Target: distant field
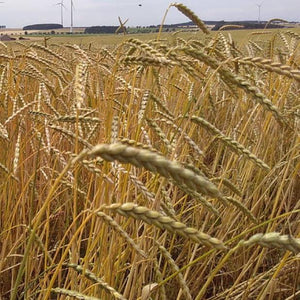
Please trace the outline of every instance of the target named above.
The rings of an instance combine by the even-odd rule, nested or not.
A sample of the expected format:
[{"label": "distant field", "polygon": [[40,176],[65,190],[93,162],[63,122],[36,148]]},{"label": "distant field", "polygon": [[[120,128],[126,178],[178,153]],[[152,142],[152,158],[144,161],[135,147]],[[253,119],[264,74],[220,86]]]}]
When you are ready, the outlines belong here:
[{"label": "distant field", "polygon": [[[23,42],[27,43],[39,41],[43,43],[44,37],[49,38],[48,43],[58,44],[71,43],[96,47],[112,46],[131,38],[136,38],[145,41],[155,39],[157,38],[157,33],[129,34],[125,35],[121,34],[88,34],[90,35],[82,34],[85,28],[77,28],[72,35],[68,34],[69,30],[67,27],[56,31],[67,34],[57,35],[43,35],[44,31],[35,31],[35,36],[28,35],[24,35],[24,31],[12,30],[7,30],[0,32],[1,33],[12,34],[13,32],[15,38],[21,36],[29,40]],[[222,31],[226,35],[231,34],[232,39],[240,43],[246,43],[250,38],[259,41],[267,41],[273,38],[275,33],[290,31],[300,34],[300,28],[291,28],[293,29],[248,30],[238,30]],[[179,31],[171,33],[162,32],[161,39],[171,41],[178,37],[181,37],[185,39],[197,39],[202,40],[206,38],[204,34],[200,31],[184,32],[186,31]],[[211,36],[215,36],[218,32],[211,32]]]},{"label": "distant field", "polygon": [[[0,34],[7,34],[20,35],[24,35],[25,31],[26,31],[30,34],[36,34],[51,33],[52,30],[24,30],[16,28],[14,29],[7,28],[5,29],[0,29]],[[55,29],[53,30],[57,33],[66,33],[70,32],[70,28],[66,27],[64,28],[59,29]],[[83,33],[85,29],[85,27],[75,27],[73,31],[75,33]]]}]

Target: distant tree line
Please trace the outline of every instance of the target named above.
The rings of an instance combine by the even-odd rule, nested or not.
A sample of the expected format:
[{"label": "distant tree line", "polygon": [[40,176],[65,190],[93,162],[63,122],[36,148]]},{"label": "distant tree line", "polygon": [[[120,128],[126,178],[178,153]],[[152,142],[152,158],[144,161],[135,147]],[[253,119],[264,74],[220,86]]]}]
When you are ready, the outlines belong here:
[{"label": "distant tree line", "polygon": [[23,27],[23,30],[50,30],[63,28],[64,27],[60,24],[32,24],[34,25],[30,25]]},{"label": "distant tree line", "polygon": [[[241,25],[244,27],[241,29],[260,29],[265,27],[266,23],[265,21],[259,23],[256,21],[205,21],[205,24],[210,25],[216,25],[211,29],[217,32],[220,28],[225,25]],[[85,28],[84,34],[114,34],[119,27],[120,26],[93,26]],[[64,27],[60,24],[54,24],[37,24],[29,25],[22,28],[27,32],[24,34],[28,34],[28,30],[52,30],[50,34],[55,34],[54,29],[59,29]],[[134,29],[128,27],[128,33],[139,33],[158,32],[160,25],[151,25],[149,26],[138,26]],[[186,28],[193,27],[194,23],[192,22],[185,22],[187,23],[169,24],[164,24],[163,31],[169,32],[178,29],[182,29]],[[284,26],[277,24],[268,24],[268,28],[284,28]],[[231,27],[228,27],[228,30],[235,30]],[[122,28],[119,33],[123,32]]]},{"label": "distant tree line", "polygon": [[92,27],[87,27],[84,32],[84,33],[89,34],[108,33],[107,34],[115,33],[118,28],[118,26],[90,26]]},{"label": "distant tree line", "polygon": [[[229,25],[240,25],[245,27],[242,29],[264,29],[266,25],[266,22],[259,23],[257,22],[249,21],[232,22],[220,21],[211,29],[214,31],[215,31],[219,30],[222,26]],[[284,26],[277,24],[270,24],[269,23],[268,28],[284,28]],[[234,28],[228,27],[228,30],[234,30]],[[238,29],[239,28],[235,29],[238,30]]]}]

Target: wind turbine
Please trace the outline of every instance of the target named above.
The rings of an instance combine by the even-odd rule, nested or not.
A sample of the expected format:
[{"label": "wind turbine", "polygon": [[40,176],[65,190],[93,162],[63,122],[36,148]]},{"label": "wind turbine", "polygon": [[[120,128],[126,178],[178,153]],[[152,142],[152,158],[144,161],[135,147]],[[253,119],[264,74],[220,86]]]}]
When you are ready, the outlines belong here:
[{"label": "wind turbine", "polygon": [[126,35],[127,31],[125,26],[124,26],[128,21],[130,19],[126,19],[123,23],[120,17],[118,17],[120,25],[115,32],[116,34],[121,30],[122,30],[124,35]]},{"label": "wind turbine", "polygon": [[[0,25],[0,28],[6,28],[6,26],[4,25]],[[0,1],[0,3],[4,3],[6,2]]]},{"label": "wind turbine", "polygon": [[261,20],[261,9],[262,5],[264,2],[265,1],[261,2],[260,4],[256,4],[256,5],[258,8],[258,24],[260,24]]},{"label": "wind turbine", "polygon": [[63,3],[63,0],[60,1],[62,2],[59,2],[55,5],[59,5],[61,9],[61,24],[63,27],[63,10],[65,7]]},{"label": "wind turbine", "polygon": [[71,1],[71,20],[70,29],[70,33],[73,33],[73,24],[74,26],[73,22],[74,24],[73,20],[74,22],[73,17],[73,11],[74,7],[73,0],[69,0]]}]

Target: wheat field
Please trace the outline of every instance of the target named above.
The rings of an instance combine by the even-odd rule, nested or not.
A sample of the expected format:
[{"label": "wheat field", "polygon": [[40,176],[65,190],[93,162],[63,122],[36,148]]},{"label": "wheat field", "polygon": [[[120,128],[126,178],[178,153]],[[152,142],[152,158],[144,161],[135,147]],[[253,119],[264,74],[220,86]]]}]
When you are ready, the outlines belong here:
[{"label": "wheat field", "polygon": [[170,34],[166,40],[159,32],[154,39],[146,41],[128,36],[119,44],[108,47],[55,43],[30,43],[0,44],[0,173],[1,179],[0,206],[0,299],[198,299],[298,299],[300,295],[300,136],[300,98],[300,34],[295,30],[264,30],[248,33],[247,40],[234,40],[234,33],[223,31],[211,34],[199,18],[185,6],[176,3],[168,7],[186,15],[199,26],[201,39],[190,37],[184,39],[180,33]]}]

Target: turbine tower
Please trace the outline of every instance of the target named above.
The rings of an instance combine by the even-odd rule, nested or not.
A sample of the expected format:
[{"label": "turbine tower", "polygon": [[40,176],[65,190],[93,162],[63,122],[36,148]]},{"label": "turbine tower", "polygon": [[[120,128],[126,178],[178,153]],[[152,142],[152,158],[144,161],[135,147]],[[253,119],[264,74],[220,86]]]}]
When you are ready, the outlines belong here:
[{"label": "turbine tower", "polygon": [[73,19],[73,11],[74,7],[73,0],[69,0],[71,1],[71,20],[70,29],[70,33],[73,33],[73,24],[74,26],[73,22],[74,24]]},{"label": "turbine tower", "polygon": [[256,5],[258,8],[258,24],[262,23],[261,22],[261,8],[264,1],[259,4],[256,4]]},{"label": "turbine tower", "polygon": [[56,4],[56,5],[60,6],[61,10],[61,24],[63,27],[63,10],[65,7],[63,3],[63,0],[60,0],[62,1]]}]

